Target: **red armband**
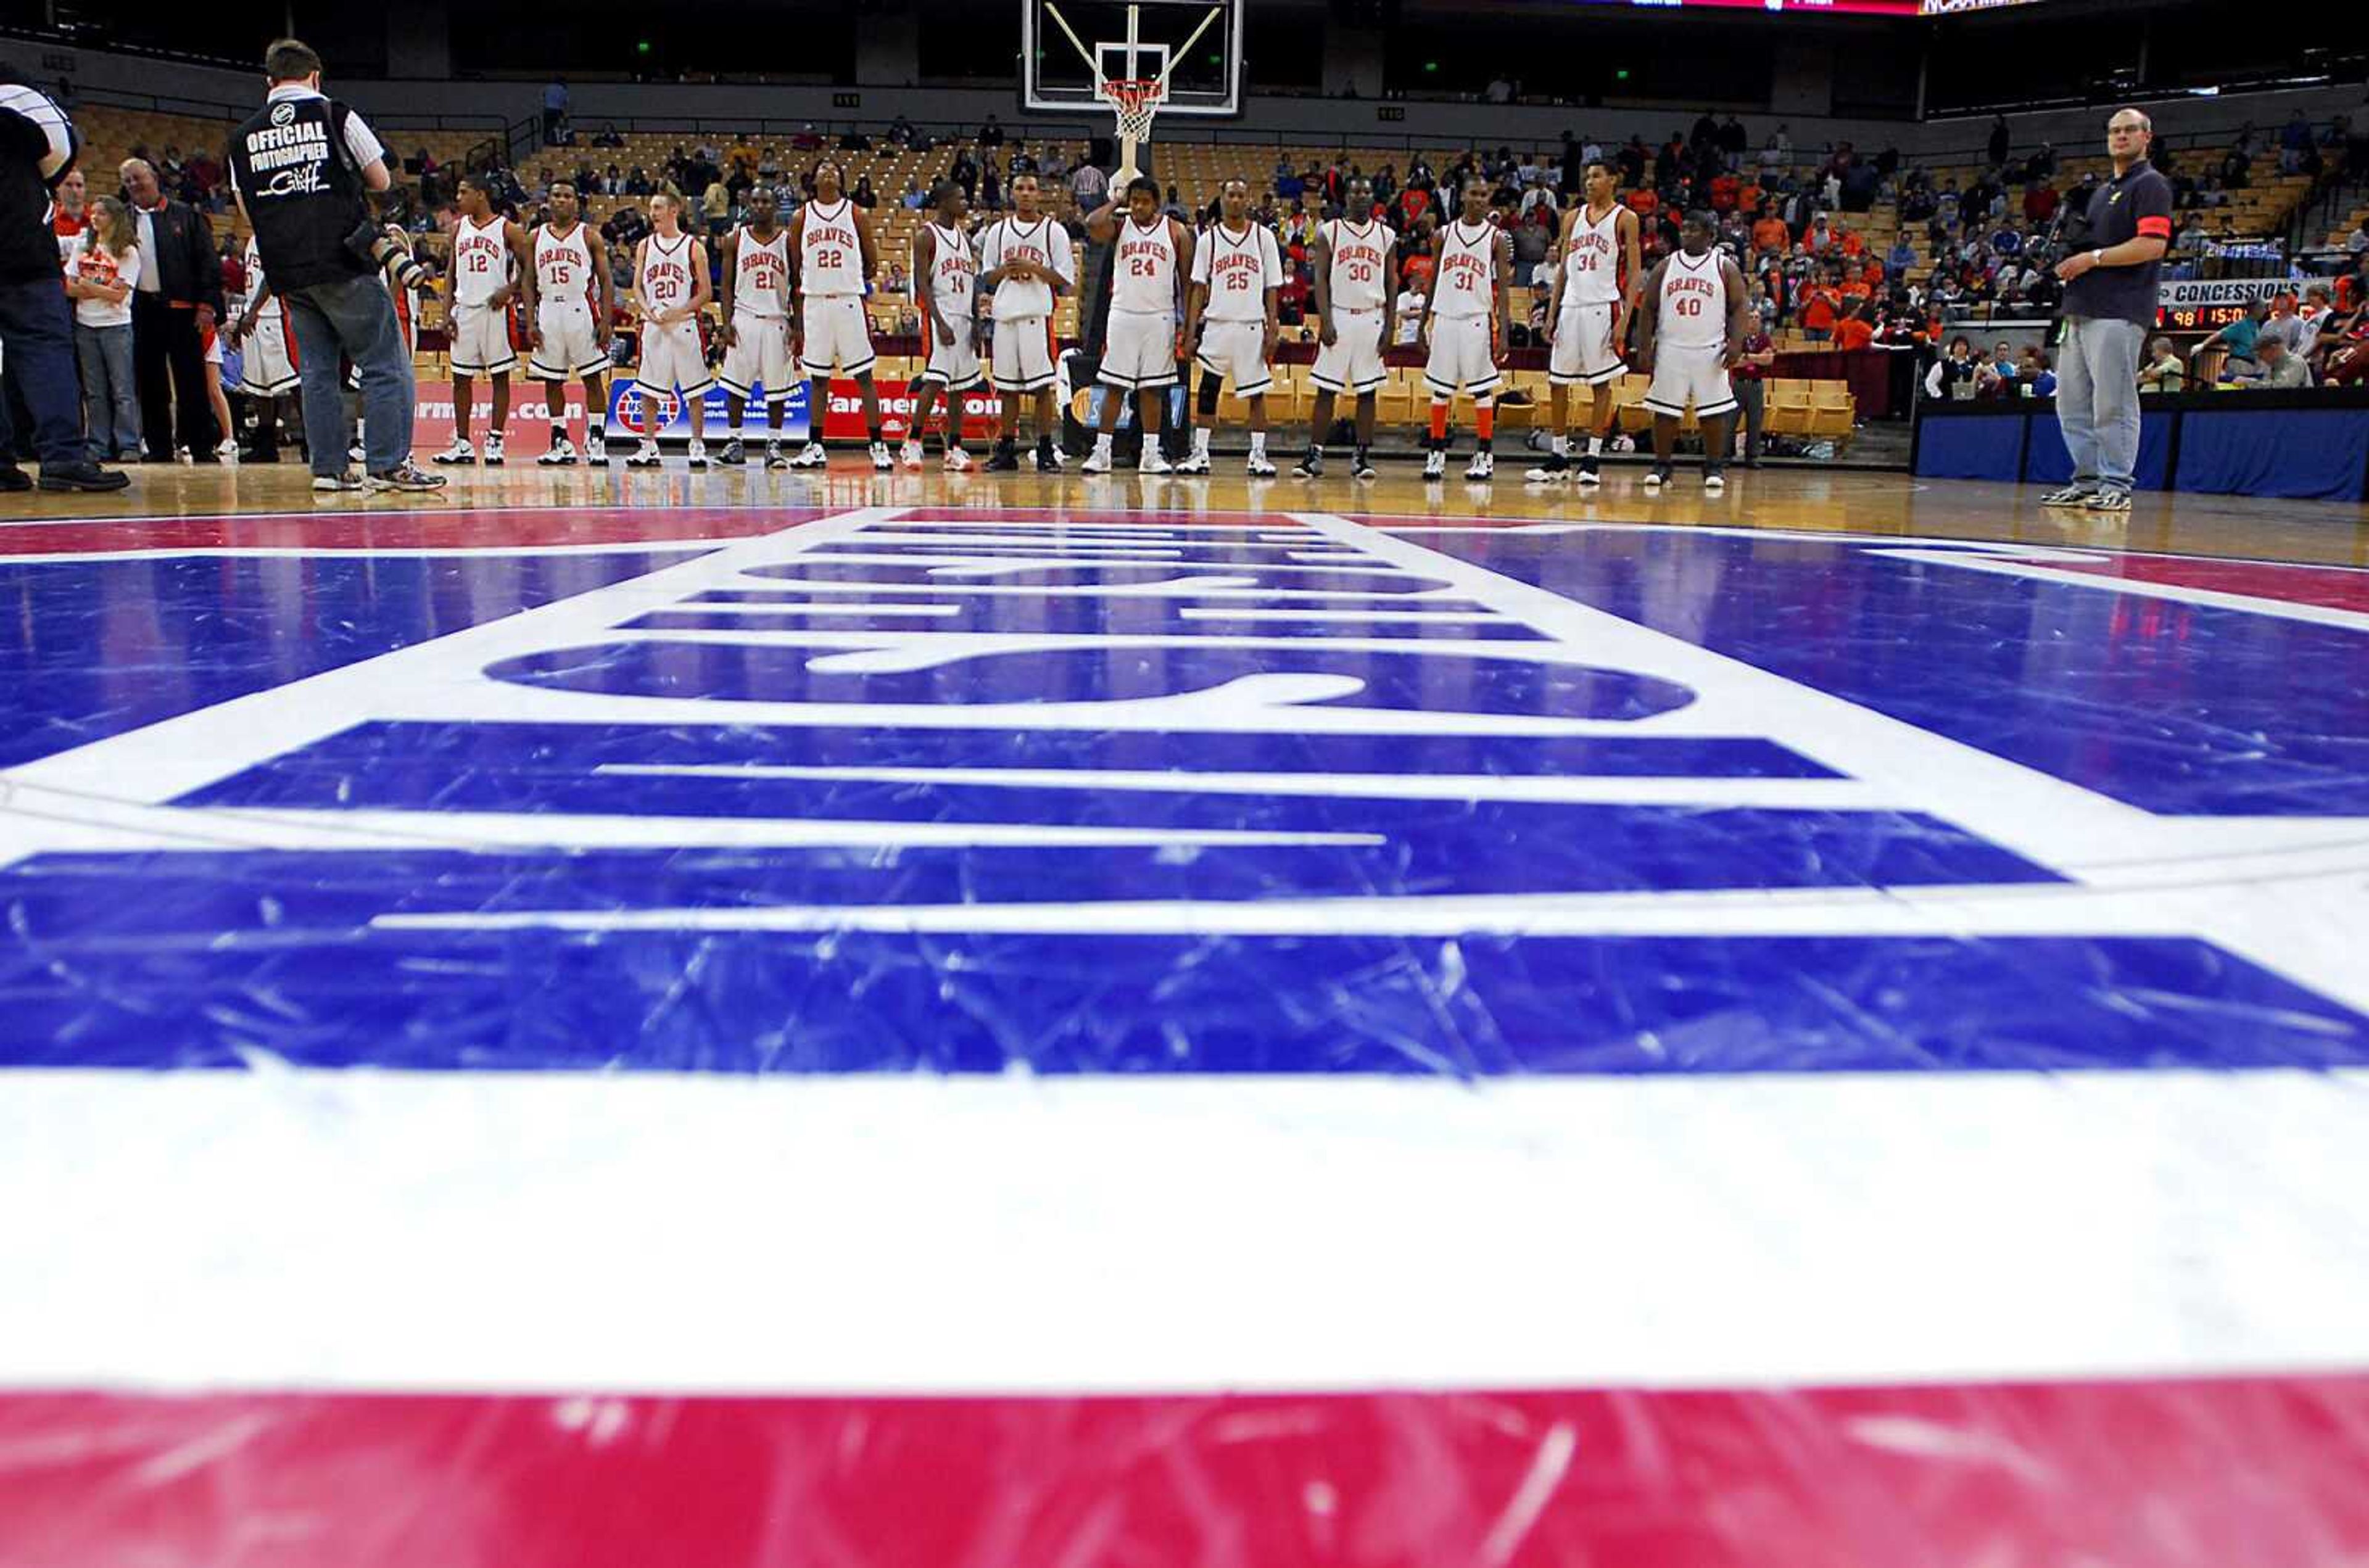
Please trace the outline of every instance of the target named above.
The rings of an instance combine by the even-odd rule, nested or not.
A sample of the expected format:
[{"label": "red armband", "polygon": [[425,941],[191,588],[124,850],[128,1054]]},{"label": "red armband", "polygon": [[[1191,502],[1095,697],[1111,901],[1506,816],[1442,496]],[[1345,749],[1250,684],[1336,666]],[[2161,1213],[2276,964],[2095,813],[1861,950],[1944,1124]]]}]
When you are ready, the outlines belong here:
[{"label": "red armband", "polygon": [[2162,216],[2149,216],[2139,219],[2136,227],[2136,235],[2140,237],[2150,237],[2169,239],[2172,236],[2173,230],[2170,218]]}]

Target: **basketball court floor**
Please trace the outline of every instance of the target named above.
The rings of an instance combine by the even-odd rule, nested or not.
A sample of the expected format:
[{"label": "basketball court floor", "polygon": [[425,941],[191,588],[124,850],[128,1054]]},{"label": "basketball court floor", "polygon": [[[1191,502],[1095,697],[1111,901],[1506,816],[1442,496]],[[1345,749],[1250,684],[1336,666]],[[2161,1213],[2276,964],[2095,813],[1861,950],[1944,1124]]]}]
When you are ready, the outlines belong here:
[{"label": "basketball court floor", "polygon": [[1069,1564],[2310,1565],[2369,1562],[2369,509],[2177,497],[2109,521],[2042,512],[2029,490],[1774,468],[1653,497],[1626,467],[1596,496],[1386,473],[1373,484],[870,475],[843,456],[829,475],[483,470],[436,499],[315,505],[299,470],[143,470],[128,497],[14,499],[0,519],[0,1565]]}]

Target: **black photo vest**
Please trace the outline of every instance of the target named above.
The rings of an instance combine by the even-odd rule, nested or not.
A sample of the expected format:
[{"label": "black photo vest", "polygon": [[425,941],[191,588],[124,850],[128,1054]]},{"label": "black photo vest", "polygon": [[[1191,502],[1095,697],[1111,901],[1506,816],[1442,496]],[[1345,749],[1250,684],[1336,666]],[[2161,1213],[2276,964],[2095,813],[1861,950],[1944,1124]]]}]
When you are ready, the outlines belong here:
[{"label": "black photo vest", "polygon": [[345,239],[369,217],[360,174],[343,143],[348,109],[323,97],[306,97],[275,100],[232,133],[228,152],[234,177],[254,227],[262,269],[278,288],[302,287],[369,273],[372,266],[347,248]]}]

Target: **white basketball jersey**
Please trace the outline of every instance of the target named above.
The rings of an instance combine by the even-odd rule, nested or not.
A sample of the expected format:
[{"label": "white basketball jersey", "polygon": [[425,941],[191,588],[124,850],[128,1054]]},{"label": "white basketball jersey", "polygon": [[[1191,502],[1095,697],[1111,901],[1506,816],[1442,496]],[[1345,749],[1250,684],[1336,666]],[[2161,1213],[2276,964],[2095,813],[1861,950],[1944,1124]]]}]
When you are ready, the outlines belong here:
[{"label": "white basketball jersey", "polygon": [[745,225],[738,233],[734,278],[733,314],[768,319],[786,318],[788,315],[788,230],[778,230],[769,241],[759,242]]},{"label": "white basketball jersey", "polygon": [[1365,311],[1378,310],[1387,303],[1388,259],[1396,243],[1396,235],[1376,220],[1356,226],[1344,220],[1332,220],[1324,228],[1330,254],[1328,296],[1334,308]]},{"label": "white basketball jersey", "polygon": [[256,240],[251,235],[246,243],[244,257],[246,290],[243,301],[243,313],[257,325],[275,323],[280,319],[284,309],[281,299],[275,293],[258,310],[255,301],[266,281]]},{"label": "white basketball jersey", "polygon": [[852,202],[843,197],[830,211],[818,200],[804,207],[800,240],[799,293],[804,298],[857,295],[866,292],[860,245]]},{"label": "white basketball jersey", "polygon": [[1162,214],[1149,227],[1138,226],[1131,215],[1121,221],[1116,238],[1113,264],[1112,311],[1133,315],[1173,315],[1175,309],[1176,250],[1170,220]]},{"label": "white basketball jersey", "polygon": [[1728,301],[1718,252],[1714,250],[1694,258],[1682,252],[1672,255],[1665,270],[1660,295],[1657,342],[1686,348],[1709,348],[1725,344]]},{"label": "white basketball jersey", "polygon": [[1564,261],[1563,303],[1567,306],[1576,303],[1597,304],[1617,303],[1620,297],[1619,225],[1623,208],[1616,204],[1598,221],[1590,219],[1584,206],[1575,215]]},{"label": "white basketball jersey", "polygon": [[1494,305],[1494,269],[1498,229],[1485,222],[1471,229],[1459,219],[1443,229],[1444,242],[1436,270],[1435,314],[1458,318],[1491,315]]},{"label": "white basketball jersey", "polygon": [[1266,289],[1279,287],[1282,281],[1280,254],[1273,231],[1253,223],[1238,235],[1221,222],[1212,226],[1196,247],[1192,279],[1210,291],[1203,311],[1207,319],[1224,321],[1265,321]]},{"label": "white basketball jersey", "polygon": [[933,223],[928,226],[933,236],[932,269],[926,284],[927,301],[941,315],[958,325],[971,317],[978,267],[968,236],[959,229],[948,229]]},{"label": "white basketball jersey", "polygon": [[691,235],[680,233],[670,243],[653,233],[645,242],[643,258],[637,279],[638,291],[645,308],[652,315],[687,305],[694,295]]},{"label": "white basketball jersey", "polygon": [[553,224],[545,223],[534,231],[533,252],[537,288],[542,302],[590,306],[596,299],[592,256],[584,226],[580,221],[562,235]]},{"label": "white basketball jersey", "polygon": [[[1067,232],[1042,215],[1031,225],[1013,215],[992,224],[982,242],[981,272],[994,272],[1013,260],[1023,260],[1053,271],[1066,280],[1071,278],[1071,258]],[[1005,278],[997,284],[992,302],[992,315],[1000,321],[1048,317],[1054,311],[1054,293],[1048,284],[1034,279]]]},{"label": "white basketball jersey", "polygon": [[507,220],[496,213],[483,227],[464,217],[458,220],[453,245],[452,300],[455,304],[483,305],[509,280],[511,255],[505,235]]}]

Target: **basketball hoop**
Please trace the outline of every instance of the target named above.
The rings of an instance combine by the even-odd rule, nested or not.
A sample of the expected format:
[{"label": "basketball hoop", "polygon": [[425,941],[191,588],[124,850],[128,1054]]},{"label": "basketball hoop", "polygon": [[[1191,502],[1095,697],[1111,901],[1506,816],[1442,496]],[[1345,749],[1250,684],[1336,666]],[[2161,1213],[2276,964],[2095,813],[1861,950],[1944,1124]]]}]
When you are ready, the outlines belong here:
[{"label": "basketball hoop", "polygon": [[1120,148],[1119,179],[1123,182],[1134,178],[1138,172],[1136,152],[1138,145],[1150,140],[1150,129],[1168,91],[1165,76],[1155,78],[1105,78],[1098,83],[1096,91],[1116,111]]},{"label": "basketball hoop", "polygon": [[1104,79],[1096,89],[1103,98],[1113,105],[1117,116],[1118,131],[1123,141],[1131,143],[1149,140],[1151,125],[1167,93],[1166,82],[1161,78]]}]

